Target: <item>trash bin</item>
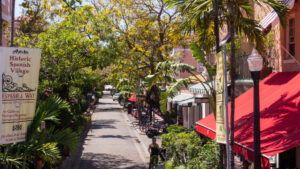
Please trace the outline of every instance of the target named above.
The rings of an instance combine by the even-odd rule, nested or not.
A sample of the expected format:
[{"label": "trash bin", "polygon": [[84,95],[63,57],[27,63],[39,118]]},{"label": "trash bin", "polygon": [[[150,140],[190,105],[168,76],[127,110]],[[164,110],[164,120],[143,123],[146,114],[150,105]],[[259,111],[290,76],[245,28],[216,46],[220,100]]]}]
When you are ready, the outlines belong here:
[{"label": "trash bin", "polygon": [[128,114],[131,114],[132,112],[132,103],[128,103],[127,110],[128,110]]}]

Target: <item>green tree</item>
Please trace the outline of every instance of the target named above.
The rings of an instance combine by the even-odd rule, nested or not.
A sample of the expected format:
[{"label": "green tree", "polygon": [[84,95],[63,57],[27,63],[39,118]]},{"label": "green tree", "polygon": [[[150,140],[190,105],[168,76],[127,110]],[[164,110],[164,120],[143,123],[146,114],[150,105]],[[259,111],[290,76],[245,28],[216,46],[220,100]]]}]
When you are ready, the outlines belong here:
[{"label": "green tree", "polygon": [[176,63],[172,61],[167,61],[163,62],[159,62],[156,66],[155,71],[156,73],[146,76],[145,81],[145,86],[149,88],[151,88],[154,86],[159,86],[157,87],[167,90],[162,92],[160,88],[159,91],[160,95],[159,106],[160,110],[164,115],[164,120],[169,124],[173,123],[171,121],[170,112],[166,111],[166,106],[168,98],[169,97],[173,97],[177,93],[180,88],[184,86],[187,87],[190,82],[190,78],[176,80],[178,79],[174,78],[178,75],[178,72],[191,72],[195,70],[195,68],[194,67],[187,64],[180,63]]},{"label": "green tree", "polygon": [[[114,83],[117,84],[119,79],[128,79],[134,91],[138,91],[141,87],[145,77],[149,74],[154,74],[157,63],[169,60],[173,60],[174,58],[170,56],[173,47],[179,45],[179,43],[182,39],[182,35],[174,34],[178,27],[180,21],[177,15],[177,10],[167,10],[166,3],[162,0],[157,0],[153,1],[149,0],[139,0],[119,1],[113,0],[115,1],[105,1],[100,4],[95,3],[96,9],[103,13],[107,13],[110,17],[110,22],[113,26],[113,30],[119,34],[119,39],[122,50],[120,56],[115,64],[114,70],[112,76],[116,79]],[[151,109],[155,107],[159,108],[159,97],[160,95],[158,87],[155,85],[148,89],[146,100],[149,105],[151,105]]]},{"label": "green tree", "polygon": [[[36,35],[36,38],[27,37],[26,35],[18,37],[18,42],[21,46],[32,47],[37,47],[42,49],[42,59],[40,75],[40,86],[43,88],[49,88],[55,93],[59,93],[62,98],[67,98],[73,94],[71,89],[79,89],[77,95],[83,95],[88,91],[85,89],[92,89],[97,86],[97,73],[96,69],[101,69],[109,65],[115,56],[107,51],[113,50],[114,36],[109,25],[106,23],[107,16],[94,12],[92,6],[85,6],[75,10],[69,15],[63,19],[60,23],[53,24],[47,31]],[[84,76],[87,78],[82,78]]]}]

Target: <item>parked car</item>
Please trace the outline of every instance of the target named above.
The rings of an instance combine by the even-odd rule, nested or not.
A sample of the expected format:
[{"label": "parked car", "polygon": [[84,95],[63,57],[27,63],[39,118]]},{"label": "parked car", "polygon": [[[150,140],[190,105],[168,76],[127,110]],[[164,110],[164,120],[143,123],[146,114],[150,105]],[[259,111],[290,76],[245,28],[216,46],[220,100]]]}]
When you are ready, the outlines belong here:
[{"label": "parked car", "polygon": [[113,101],[118,100],[119,96],[119,93],[117,93],[113,95]]}]

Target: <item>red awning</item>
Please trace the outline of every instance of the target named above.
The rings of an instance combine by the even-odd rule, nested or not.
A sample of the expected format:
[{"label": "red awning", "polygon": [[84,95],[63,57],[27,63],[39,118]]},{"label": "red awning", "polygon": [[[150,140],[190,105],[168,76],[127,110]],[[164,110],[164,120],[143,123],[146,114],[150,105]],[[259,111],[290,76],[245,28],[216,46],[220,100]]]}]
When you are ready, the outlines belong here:
[{"label": "red awning", "polygon": [[[260,83],[260,92],[261,132],[261,151],[263,155],[262,162],[263,167],[269,168],[269,157],[279,153],[283,152],[300,145],[300,72],[282,72],[278,73],[273,73],[262,81]],[[236,98],[235,117],[235,140],[236,144],[235,153],[253,161],[253,87],[242,95]],[[197,122],[197,131],[213,139],[215,138],[216,123],[213,113]],[[229,107],[229,111],[230,113],[230,104]]]},{"label": "red awning", "polygon": [[136,102],[136,97],[131,97],[133,98],[128,98],[128,101],[135,102]]}]

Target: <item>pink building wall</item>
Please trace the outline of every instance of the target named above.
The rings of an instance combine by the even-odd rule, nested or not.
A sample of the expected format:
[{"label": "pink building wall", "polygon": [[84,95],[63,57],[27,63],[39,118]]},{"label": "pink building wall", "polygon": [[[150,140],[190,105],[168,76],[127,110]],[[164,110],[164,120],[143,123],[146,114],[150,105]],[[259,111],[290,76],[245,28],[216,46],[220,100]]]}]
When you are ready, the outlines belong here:
[{"label": "pink building wall", "polygon": [[[190,49],[185,49],[181,47],[176,47],[178,48],[174,48],[174,50],[178,56],[179,53],[179,62],[182,63],[188,64],[192,66],[193,66],[198,69],[198,65],[199,67],[197,60],[193,58],[193,57],[192,53]],[[187,78],[191,76],[192,75],[186,72],[181,72],[180,71],[178,79],[179,78]],[[193,73],[198,74],[196,71]]]},{"label": "pink building wall", "polygon": [[[286,53],[281,47],[281,52],[279,53],[279,57],[281,62],[279,62],[279,69],[284,72],[289,71],[300,71],[300,26],[300,2],[298,1],[296,1],[294,7],[291,12],[286,18],[288,22],[288,20],[289,18],[294,17],[295,21],[295,59],[299,62],[297,63],[296,61],[289,59],[288,61],[286,58]],[[284,30],[282,27],[278,26],[277,30],[278,34],[279,35],[275,34],[278,36],[280,35],[280,41],[282,46],[287,47],[288,31],[287,32],[288,27],[287,26]],[[288,24],[289,23],[285,24],[288,25]]]},{"label": "pink building wall", "polygon": [[[279,23],[273,28],[274,32],[274,38],[273,36],[274,44],[274,65],[273,70],[276,71],[283,72],[296,71],[300,71],[300,18],[300,4],[299,0],[295,0],[295,2],[294,6],[291,11],[290,14],[287,14],[286,19],[285,27],[284,27]],[[294,58],[298,61],[296,61],[293,59],[287,59],[287,54],[286,50],[288,50],[287,44],[288,34],[288,19],[292,17],[296,18],[295,19],[295,54]],[[257,5],[254,6],[255,12],[255,19],[259,21],[265,17],[271,9],[266,6],[262,7],[261,7]],[[247,51],[247,46],[246,49],[243,49]]]}]

